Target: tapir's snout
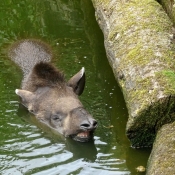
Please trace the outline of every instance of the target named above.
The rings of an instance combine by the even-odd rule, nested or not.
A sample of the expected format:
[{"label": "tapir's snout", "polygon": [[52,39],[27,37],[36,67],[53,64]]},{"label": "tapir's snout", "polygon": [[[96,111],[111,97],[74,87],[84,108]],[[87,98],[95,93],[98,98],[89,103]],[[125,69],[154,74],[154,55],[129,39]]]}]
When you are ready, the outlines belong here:
[{"label": "tapir's snout", "polygon": [[85,120],[80,124],[80,128],[83,130],[92,131],[90,130],[95,130],[97,126],[97,121],[95,119],[91,118],[87,119],[89,120]]},{"label": "tapir's snout", "polygon": [[74,109],[71,111],[69,119],[67,121],[67,127],[68,125],[67,132],[69,127],[70,128],[71,128],[73,132],[74,129],[74,134],[67,134],[70,136],[75,140],[82,142],[86,142],[87,141],[91,138],[92,138],[93,133],[97,127],[97,122],[83,107],[79,107],[79,108]]}]

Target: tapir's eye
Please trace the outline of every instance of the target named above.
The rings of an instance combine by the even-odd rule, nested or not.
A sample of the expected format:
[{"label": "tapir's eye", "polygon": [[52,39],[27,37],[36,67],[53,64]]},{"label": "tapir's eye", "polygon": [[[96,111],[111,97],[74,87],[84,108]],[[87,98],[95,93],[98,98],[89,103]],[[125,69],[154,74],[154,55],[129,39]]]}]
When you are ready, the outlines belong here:
[{"label": "tapir's eye", "polygon": [[60,120],[61,119],[59,115],[52,115],[52,120]]},{"label": "tapir's eye", "polygon": [[51,116],[52,120],[59,121],[61,121],[62,117],[60,114],[55,114]]}]

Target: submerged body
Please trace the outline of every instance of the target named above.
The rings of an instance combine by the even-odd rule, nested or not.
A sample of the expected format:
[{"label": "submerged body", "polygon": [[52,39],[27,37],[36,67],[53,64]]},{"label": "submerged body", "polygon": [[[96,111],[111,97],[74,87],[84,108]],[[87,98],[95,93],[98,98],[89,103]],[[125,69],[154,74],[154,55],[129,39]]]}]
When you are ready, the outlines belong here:
[{"label": "submerged body", "polygon": [[85,83],[85,73],[83,68],[76,74],[67,82],[65,81],[64,76],[59,70],[49,63],[52,58],[52,53],[50,50],[49,46],[42,42],[37,40],[23,40],[14,44],[11,48],[9,53],[9,57],[22,69],[24,76],[22,83],[22,89],[17,89],[16,94],[21,97],[21,102],[29,111],[35,115],[38,120],[44,123],[49,127],[53,128],[60,133],[67,137],[71,137],[75,140],[83,142],[87,141],[91,138],[93,131],[97,128],[97,123],[95,119],[85,110],[82,104],[78,98],[78,95],[81,95],[84,89]]}]

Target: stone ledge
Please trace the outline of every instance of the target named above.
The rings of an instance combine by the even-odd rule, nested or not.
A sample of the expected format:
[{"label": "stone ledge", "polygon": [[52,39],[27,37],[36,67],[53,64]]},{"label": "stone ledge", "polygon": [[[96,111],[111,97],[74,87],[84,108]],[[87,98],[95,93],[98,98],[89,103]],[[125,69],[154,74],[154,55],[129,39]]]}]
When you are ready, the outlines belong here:
[{"label": "stone ledge", "polygon": [[126,129],[126,133],[133,147],[144,147],[152,145],[157,132],[162,125],[173,122],[175,119],[175,60],[175,50],[173,42],[172,27],[172,23],[160,4],[154,0],[130,0],[128,1],[124,0],[120,1],[112,0],[92,0],[95,8],[97,21],[104,34],[105,41],[105,45],[107,56],[116,78],[122,90],[128,110],[129,116]]}]

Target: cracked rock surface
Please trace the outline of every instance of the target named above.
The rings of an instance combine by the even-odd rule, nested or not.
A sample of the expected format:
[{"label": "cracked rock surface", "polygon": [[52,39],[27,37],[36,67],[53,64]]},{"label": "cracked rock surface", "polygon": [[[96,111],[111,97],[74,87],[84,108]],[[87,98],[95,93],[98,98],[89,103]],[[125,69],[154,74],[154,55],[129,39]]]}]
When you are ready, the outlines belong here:
[{"label": "cracked rock surface", "polygon": [[104,34],[104,40],[107,56],[116,78],[123,92],[129,115],[126,129],[126,133],[133,147],[144,147],[152,145],[157,132],[164,124],[173,122],[175,118],[175,49],[173,41],[172,23],[160,4],[154,0],[92,0],[95,8],[97,21]]}]

